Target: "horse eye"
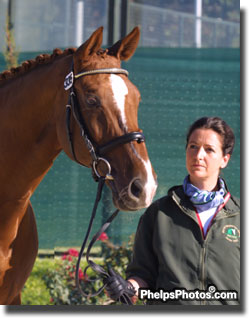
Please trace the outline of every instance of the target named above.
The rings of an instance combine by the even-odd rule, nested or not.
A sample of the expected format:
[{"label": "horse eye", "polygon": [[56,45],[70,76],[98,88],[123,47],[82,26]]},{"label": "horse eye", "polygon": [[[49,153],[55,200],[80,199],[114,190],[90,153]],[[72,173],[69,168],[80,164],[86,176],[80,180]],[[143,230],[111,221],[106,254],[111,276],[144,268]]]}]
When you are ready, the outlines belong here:
[{"label": "horse eye", "polygon": [[88,96],[86,99],[86,103],[87,103],[89,107],[99,107],[100,105],[100,99],[99,101],[98,97],[94,96]]}]

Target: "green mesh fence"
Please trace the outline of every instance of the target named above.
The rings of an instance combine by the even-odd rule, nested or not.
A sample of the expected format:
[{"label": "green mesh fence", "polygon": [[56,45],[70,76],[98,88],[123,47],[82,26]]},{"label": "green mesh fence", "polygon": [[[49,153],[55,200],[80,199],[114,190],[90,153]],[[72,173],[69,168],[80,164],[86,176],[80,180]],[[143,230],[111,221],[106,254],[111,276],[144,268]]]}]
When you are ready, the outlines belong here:
[{"label": "green mesh fence", "polygon": [[[185,135],[190,124],[198,118],[204,116],[218,116],[223,118],[234,130],[236,137],[236,145],[234,153],[228,166],[223,173],[232,194],[240,198],[240,51],[236,49],[175,49],[139,48],[134,57],[123,65],[130,73],[130,78],[141,91],[142,100],[139,110],[139,123],[145,134],[149,154],[158,178],[159,187],[155,199],[165,195],[171,186],[181,184],[186,174],[185,161]],[[46,248],[80,246],[88,225],[97,186],[92,179],[90,170],[81,167],[67,158],[65,154],[61,153],[51,169],[37,189],[32,198],[32,202],[36,216],[38,228],[40,248]],[[127,240],[129,235],[135,232],[142,210],[134,213],[121,212],[112,224],[108,232],[110,239],[116,243]],[[106,216],[113,211],[113,207],[110,198],[110,191],[106,187],[94,226],[94,232],[99,228]],[[20,60],[35,57],[35,53],[21,55]],[[0,70],[4,69],[3,57],[0,57]]]}]

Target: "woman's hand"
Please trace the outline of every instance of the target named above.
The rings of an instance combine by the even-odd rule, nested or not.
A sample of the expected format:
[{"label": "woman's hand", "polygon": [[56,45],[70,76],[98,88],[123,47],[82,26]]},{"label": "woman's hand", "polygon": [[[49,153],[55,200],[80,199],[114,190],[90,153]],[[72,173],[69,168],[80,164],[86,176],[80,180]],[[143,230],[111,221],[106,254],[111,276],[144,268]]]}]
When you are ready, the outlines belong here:
[{"label": "woman's hand", "polygon": [[127,280],[131,283],[135,290],[135,295],[132,297],[131,298],[132,303],[135,304],[138,299],[139,288],[147,288],[148,286],[148,284],[142,279],[138,277],[134,277]]}]

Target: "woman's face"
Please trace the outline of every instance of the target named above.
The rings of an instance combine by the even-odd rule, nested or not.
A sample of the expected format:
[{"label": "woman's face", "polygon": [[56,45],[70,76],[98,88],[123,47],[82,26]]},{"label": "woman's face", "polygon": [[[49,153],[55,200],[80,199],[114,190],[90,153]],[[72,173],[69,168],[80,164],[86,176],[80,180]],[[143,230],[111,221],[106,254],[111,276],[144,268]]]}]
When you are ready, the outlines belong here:
[{"label": "woman's face", "polygon": [[222,138],[218,133],[211,129],[195,129],[189,139],[186,151],[186,165],[188,172],[190,176],[191,183],[198,187],[202,184],[207,183],[216,185],[221,168],[225,168],[231,156],[228,154],[224,156],[222,149]]}]

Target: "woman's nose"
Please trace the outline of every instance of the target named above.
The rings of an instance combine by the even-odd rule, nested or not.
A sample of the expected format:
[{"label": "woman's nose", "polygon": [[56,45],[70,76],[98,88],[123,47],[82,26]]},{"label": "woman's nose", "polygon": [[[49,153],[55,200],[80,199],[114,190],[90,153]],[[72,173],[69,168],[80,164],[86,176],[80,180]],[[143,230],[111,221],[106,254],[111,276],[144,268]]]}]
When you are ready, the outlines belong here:
[{"label": "woman's nose", "polygon": [[198,149],[197,152],[197,156],[196,154],[197,158],[198,159],[203,159],[205,155],[205,152],[204,147],[203,149],[202,147]]}]

